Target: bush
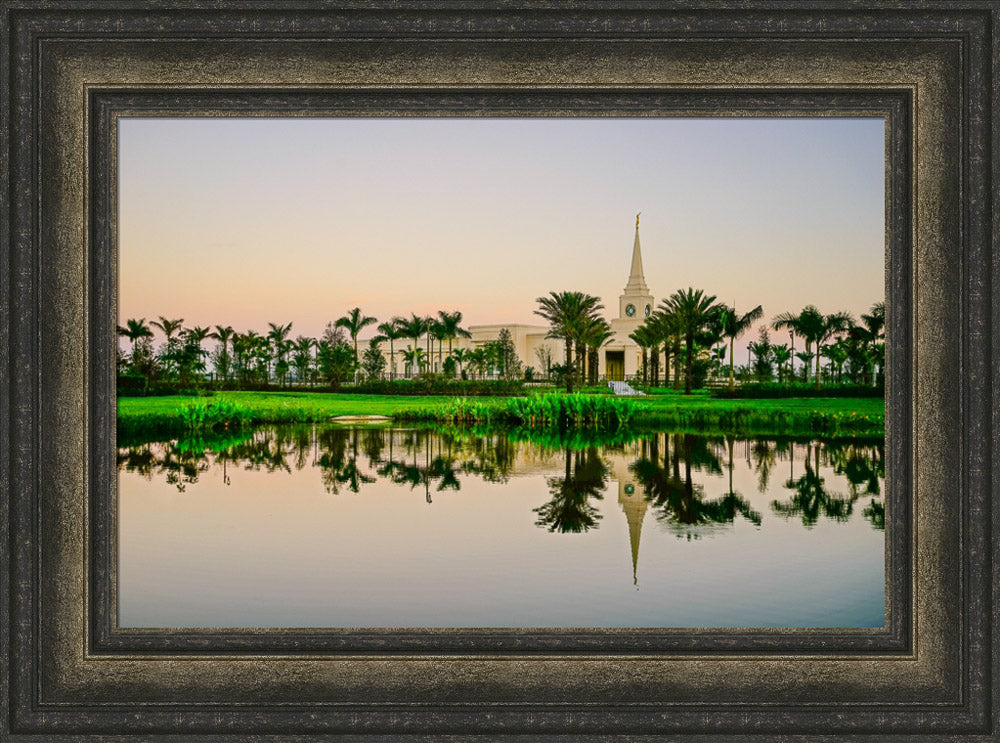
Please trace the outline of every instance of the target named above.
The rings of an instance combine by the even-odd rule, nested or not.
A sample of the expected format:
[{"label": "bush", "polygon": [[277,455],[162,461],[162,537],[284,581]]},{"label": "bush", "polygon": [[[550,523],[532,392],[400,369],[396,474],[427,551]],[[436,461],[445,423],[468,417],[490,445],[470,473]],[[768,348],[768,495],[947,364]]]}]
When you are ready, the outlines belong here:
[{"label": "bush", "polygon": [[221,400],[207,403],[198,402],[189,404],[182,408],[181,417],[187,430],[197,432],[236,429],[249,425],[253,419],[249,410],[244,407],[229,401]]},{"label": "bush", "polygon": [[512,396],[525,394],[524,382],[520,380],[470,380],[450,379],[437,373],[413,379],[393,380],[371,380],[343,390],[350,393],[365,394],[406,395],[444,395],[467,396]]},{"label": "bush", "polygon": [[876,398],[884,396],[884,391],[881,387],[853,384],[822,385],[817,389],[813,383],[770,383],[751,383],[740,385],[731,390],[724,386],[710,390],[715,398],[744,399],[808,397],[847,397]]}]

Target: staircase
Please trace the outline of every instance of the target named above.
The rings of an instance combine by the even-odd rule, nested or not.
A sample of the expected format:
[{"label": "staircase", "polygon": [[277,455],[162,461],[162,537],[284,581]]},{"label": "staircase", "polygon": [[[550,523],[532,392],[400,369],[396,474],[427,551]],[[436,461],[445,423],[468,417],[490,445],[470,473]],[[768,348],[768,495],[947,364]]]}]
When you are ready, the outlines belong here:
[{"label": "staircase", "polygon": [[616,395],[644,395],[645,393],[632,388],[627,382],[621,381],[609,381],[608,384]]}]

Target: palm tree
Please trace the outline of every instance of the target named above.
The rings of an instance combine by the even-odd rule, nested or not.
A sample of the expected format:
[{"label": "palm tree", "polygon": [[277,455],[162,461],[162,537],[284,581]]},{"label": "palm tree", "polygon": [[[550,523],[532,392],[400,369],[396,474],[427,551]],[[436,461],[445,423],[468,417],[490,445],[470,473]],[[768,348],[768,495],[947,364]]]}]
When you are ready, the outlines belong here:
[{"label": "palm tree", "polygon": [[413,376],[413,369],[419,369],[423,366],[424,360],[424,350],[418,346],[413,346],[404,351],[402,355],[405,363],[410,367],[411,371],[410,376]]},{"label": "palm tree", "polygon": [[170,320],[160,315],[159,321],[151,321],[151,325],[161,330],[166,335],[166,350],[164,354],[165,368],[169,373],[173,369],[172,365],[175,353],[173,338],[174,334],[179,332],[182,327],[183,319]]},{"label": "palm tree", "polygon": [[567,392],[572,392],[573,380],[573,345],[584,328],[588,319],[595,316],[603,307],[598,298],[578,291],[567,291],[563,292],[550,292],[549,297],[540,297],[535,300],[540,306],[534,313],[546,319],[550,324],[549,337],[565,339],[565,361],[567,369],[566,380]]},{"label": "palm tree", "polygon": [[472,369],[474,374],[478,377],[482,377],[485,369],[490,360],[490,355],[486,347],[479,347],[468,351],[466,360]]},{"label": "palm tree", "polygon": [[722,304],[721,308],[722,330],[724,337],[729,338],[729,389],[733,390],[735,386],[734,375],[734,341],[750,328],[752,324],[761,318],[763,314],[761,304],[742,315],[737,314],[735,308]]},{"label": "palm tree", "polygon": [[852,316],[848,313],[844,312],[839,312],[826,315],[822,317],[822,323],[820,331],[815,338],[816,342],[816,366],[815,385],[817,389],[820,384],[820,359],[824,349],[823,344],[835,335],[839,333],[845,332],[854,324]]},{"label": "palm tree", "polygon": [[646,322],[628,336],[640,347],[642,355],[642,378],[643,384],[648,384],[648,349],[658,344],[658,340],[655,336],[650,326]]},{"label": "palm tree", "polygon": [[363,328],[377,322],[376,318],[368,316],[363,316],[359,307],[355,307],[348,312],[348,314],[336,320],[335,326],[342,327],[347,331],[351,338],[354,348],[355,364],[358,364],[358,348],[357,339],[359,334]]},{"label": "palm tree", "polygon": [[[773,358],[778,370],[779,381],[782,381],[784,377],[783,368],[784,364],[790,363],[792,356],[791,350],[788,345],[780,344],[772,347]],[[788,371],[791,375],[791,370]]]},{"label": "palm tree", "polygon": [[459,377],[464,378],[464,364],[470,361],[472,352],[471,349],[459,348],[449,352],[451,357],[458,363],[459,369]]},{"label": "palm tree", "polygon": [[275,375],[279,384],[283,384],[283,380],[280,378],[281,374],[278,370],[279,365],[286,367],[285,357],[290,349],[290,345],[286,343],[287,336],[292,326],[291,321],[286,325],[269,323],[269,331],[266,337],[274,351],[275,367]]},{"label": "palm tree", "polygon": [[393,344],[394,340],[406,337],[401,331],[400,327],[404,322],[402,318],[398,317],[394,317],[389,321],[378,324],[377,329],[382,337],[389,341],[390,349],[390,366],[389,364],[390,379],[392,379],[395,371],[394,354],[394,348]]},{"label": "palm tree", "polygon": [[874,373],[874,365],[878,366],[879,372],[873,375],[872,384],[878,384],[878,375],[884,372],[884,360],[882,356],[884,352],[884,345],[878,342],[884,339],[885,313],[885,302],[877,302],[872,305],[869,313],[860,315],[864,327],[853,329],[865,347],[868,357],[872,363],[871,369]]},{"label": "palm tree", "polygon": [[[399,331],[402,337],[408,338],[413,341],[413,345],[412,349],[416,349],[419,344],[419,339],[427,331],[427,324],[426,319],[415,314],[411,314],[410,320],[401,321],[399,325]],[[413,367],[415,366],[411,365],[411,377]]]},{"label": "palm tree", "polygon": [[449,355],[452,355],[452,341],[458,337],[471,338],[471,333],[460,326],[462,319],[462,312],[456,311],[450,313],[442,311],[438,312],[438,324],[443,337],[449,341]]},{"label": "palm tree", "polygon": [[312,338],[299,335],[296,339],[292,346],[294,364],[299,382],[309,381],[309,374],[312,357],[311,351],[317,344],[316,340]]},{"label": "palm tree", "polygon": [[132,353],[134,354],[136,342],[142,338],[152,338],[153,334],[149,327],[145,324],[145,318],[137,320],[133,319],[128,319],[125,327],[118,326],[118,334],[130,339],[132,346]]},{"label": "palm tree", "polygon": [[[815,306],[807,305],[798,315],[787,312],[783,313],[773,318],[771,326],[774,330],[789,329],[804,340],[805,346],[804,352],[794,354],[797,358],[804,361],[804,368],[807,382],[809,374],[810,363],[814,356],[812,352],[812,344],[817,341],[823,330],[823,316]],[[817,355],[817,368],[819,363]]]},{"label": "palm tree", "polygon": [[234,337],[235,331],[232,326],[226,326],[216,325],[214,330],[208,337],[218,340],[222,347],[219,357],[219,363],[216,370],[220,372],[224,382],[228,381],[230,363],[229,344]]},{"label": "palm tree", "polygon": [[694,338],[708,323],[713,313],[718,311],[718,305],[714,305],[715,295],[705,295],[703,291],[689,288],[685,290],[679,290],[661,304],[661,309],[675,316],[679,332],[684,338],[687,355],[685,361],[685,394],[690,394],[693,380]]},{"label": "palm tree", "polygon": [[438,372],[443,365],[443,341],[446,337],[445,332],[445,327],[438,318],[428,317],[428,340],[431,345],[431,353],[434,339],[438,342]]},{"label": "palm tree", "polygon": [[591,319],[584,329],[580,337],[582,344],[587,351],[588,372],[588,382],[596,385],[599,365],[599,349],[613,337],[614,333],[606,320],[602,316]]}]

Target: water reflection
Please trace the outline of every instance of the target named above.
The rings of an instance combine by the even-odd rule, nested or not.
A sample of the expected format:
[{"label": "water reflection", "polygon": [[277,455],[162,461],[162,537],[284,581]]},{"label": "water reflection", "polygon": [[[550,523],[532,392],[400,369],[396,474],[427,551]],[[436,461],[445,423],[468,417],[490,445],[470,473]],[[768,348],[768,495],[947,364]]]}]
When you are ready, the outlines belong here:
[{"label": "water reflection", "polygon": [[[123,615],[137,626],[880,626],[883,616],[884,451],[881,441],[742,439],[669,432],[596,438],[592,435],[533,435],[527,431],[327,426],[274,426],[212,438],[126,443],[118,450]],[[248,595],[271,608],[247,609]],[[844,563],[857,565],[856,571],[826,572]],[[327,587],[298,586],[306,577]],[[354,603],[347,607],[335,597],[347,593]],[[290,609],[303,601],[313,609]],[[197,590],[183,581],[202,581]]]},{"label": "water reflection", "polygon": [[[130,444],[118,449],[118,469],[149,479],[160,475],[181,493],[212,471],[228,487],[232,468],[275,474],[317,468],[324,490],[329,494],[357,493],[380,480],[422,491],[428,504],[436,492],[461,490],[464,478],[474,477],[490,483],[506,483],[517,474],[561,462],[561,472],[546,478],[551,499],[536,508],[536,525],[551,532],[578,533],[598,528],[601,517],[594,504],[603,498],[616,462],[628,471],[615,473],[629,499],[637,492],[667,530],[687,539],[698,539],[739,516],[759,527],[763,517],[733,485],[737,455],[746,460],[742,470],[754,473],[757,493],[783,493],[769,503],[772,513],[786,519],[799,519],[807,529],[823,518],[839,522],[849,521],[859,498],[869,498],[862,515],[877,529],[884,529],[884,505],[881,501],[885,454],[881,442],[840,441],[745,440],[680,433],[648,434],[602,446],[591,440],[563,442],[547,437],[538,442],[501,431],[475,431],[408,428],[323,426],[273,426],[240,435]],[[771,480],[780,462],[787,462],[788,474],[776,488]],[[726,475],[726,488],[719,493],[715,476]]]}]

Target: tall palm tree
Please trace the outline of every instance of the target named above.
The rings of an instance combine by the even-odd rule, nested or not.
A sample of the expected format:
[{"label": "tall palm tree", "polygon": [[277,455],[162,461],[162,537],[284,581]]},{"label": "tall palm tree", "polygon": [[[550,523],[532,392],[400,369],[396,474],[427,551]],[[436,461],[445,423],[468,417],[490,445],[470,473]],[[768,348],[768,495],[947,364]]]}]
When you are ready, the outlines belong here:
[{"label": "tall palm tree", "polygon": [[343,327],[351,337],[354,348],[355,363],[357,364],[358,360],[358,348],[357,339],[360,332],[367,326],[376,323],[377,319],[373,317],[363,315],[359,307],[355,307],[348,312],[348,314],[336,320],[335,325],[339,327]]},{"label": "tall palm tree", "polygon": [[[438,366],[440,370],[443,365],[443,342],[446,337],[445,332],[445,327],[438,318],[428,317],[428,341],[430,345],[430,349],[432,354],[433,341],[437,341],[438,347]],[[430,361],[433,356],[429,356]]]},{"label": "tall palm tree", "polygon": [[580,337],[581,342],[587,351],[588,375],[588,382],[596,385],[599,365],[599,349],[607,343],[614,335],[607,321],[602,317],[595,317],[586,325]]},{"label": "tall palm tree", "polygon": [[388,340],[390,347],[390,361],[389,366],[390,380],[393,376],[395,367],[394,358],[394,340],[406,337],[401,331],[400,327],[404,322],[402,318],[398,317],[394,317],[390,320],[380,324],[376,327],[381,336]]},{"label": "tall palm tree", "polygon": [[694,342],[695,337],[709,322],[713,313],[718,311],[714,295],[707,295],[700,289],[687,288],[676,292],[661,304],[661,309],[674,315],[680,332],[684,339],[687,354],[685,361],[685,394],[690,394],[693,380]]},{"label": "tall palm tree", "polygon": [[464,364],[469,362],[471,358],[472,350],[465,348],[459,348],[449,352],[451,357],[458,363],[459,369],[459,377],[462,378],[464,374]]},{"label": "tall palm tree", "polygon": [[[413,346],[411,350],[418,348],[420,337],[427,331],[427,324],[426,319],[411,312],[411,319],[402,321],[399,325],[399,331],[403,337],[413,340]],[[411,365],[411,377],[412,371],[415,365]]]},{"label": "tall palm tree", "polygon": [[226,326],[216,325],[214,330],[208,337],[218,340],[222,346],[217,369],[220,372],[224,382],[228,381],[230,362],[229,345],[234,336],[236,330],[231,326]]},{"label": "tall palm tree", "polygon": [[[773,358],[778,370],[779,381],[783,381],[784,377],[784,365],[791,362],[792,356],[792,351],[786,344],[772,346],[772,350]],[[791,374],[791,368],[788,373]]]},{"label": "tall palm tree", "polygon": [[809,363],[815,357],[817,361],[817,369],[819,363],[818,354],[814,355],[812,351],[812,344],[817,341],[823,331],[824,320],[822,315],[814,305],[807,305],[800,313],[796,314],[785,312],[773,318],[771,325],[774,330],[789,329],[796,335],[802,338],[805,344],[804,352],[794,354],[798,358],[804,360],[803,368],[808,382],[809,370]]},{"label": "tall palm tree", "polygon": [[820,358],[823,353],[825,343],[837,334],[845,332],[854,324],[852,316],[844,311],[823,316],[821,328],[816,337],[816,365],[815,386],[819,389],[820,381]]},{"label": "tall palm tree", "polygon": [[166,351],[164,355],[165,369],[169,372],[173,371],[173,364],[175,353],[174,335],[180,331],[182,327],[183,319],[168,319],[161,315],[158,321],[151,321],[151,325],[161,330],[166,337]]},{"label": "tall palm tree", "polygon": [[312,350],[317,344],[316,340],[312,338],[299,335],[292,345],[294,364],[299,382],[309,381],[309,374],[312,357]]},{"label": "tall palm tree", "polygon": [[118,334],[129,339],[132,345],[132,353],[134,354],[136,344],[139,339],[144,338],[153,338],[153,333],[146,324],[144,318],[138,320],[132,319],[128,319],[125,326],[118,326],[117,330]]},{"label": "tall palm tree", "polygon": [[648,384],[648,351],[651,346],[657,345],[659,341],[655,336],[650,326],[646,322],[628,336],[640,347],[642,355],[642,380],[643,384]]},{"label": "tall palm tree", "polygon": [[733,390],[735,385],[734,376],[734,348],[735,340],[749,329],[753,323],[760,319],[764,313],[760,304],[743,315],[739,315],[735,308],[722,304],[720,314],[722,322],[722,330],[724,337],[729,338],[729,389]]},{"label": "tall palm tree", "polygon": [[546,319],[550,324],[549,337],[565,339],[565,361],[567,369],[566,380],[567,392],[572,392],[574,374],[572,370],[574,343],[586,325],[587,319],[595,316],[603,307],[598,298],[578,291],[566,291],[562,292],[550,292],[549,297],[540,297],[535,300],[540,306],[534,313]]},{"label": "tall palm tree", "polygon": [[424,361],[424,350],[418,346],[413,346],[402,352],[404,361],[410,368],[411,372],[410,376],[413,376],[413,370],[422,368]]},{"label": "tall palm tree", "polygon": [[454,340],[459,337],[471,338],[471,333],[467,330],[461,327],[462,312],[457,310],[450,313],[443,311],[439,311],[438,316],[438,322],[442,335],[449,343],[449,355],[452,355],[452,345]]},{"label": "tall palm tree", "polygon": [[290,345],[285,342],[292,326],[291,321],[286,325],[273,323],[269,323],[269,331],[266,336],[267,341],[273,351],[275,366],[275,375],[280,385],[284,381],[279,378],[280,374],[278,370],[279,365],[286,367],[285,357],[290,349]]}]

